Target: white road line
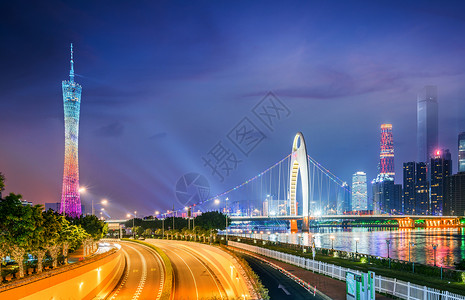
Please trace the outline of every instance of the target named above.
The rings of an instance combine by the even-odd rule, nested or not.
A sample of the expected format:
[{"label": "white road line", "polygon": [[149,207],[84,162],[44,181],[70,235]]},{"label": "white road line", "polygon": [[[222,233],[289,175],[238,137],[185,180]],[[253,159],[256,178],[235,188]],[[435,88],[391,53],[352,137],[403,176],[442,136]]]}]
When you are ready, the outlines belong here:
[{"label": "white road line", "polygon": [[120,291],[122,287],[123,287],[127,280],[129,275],[130,265],[130,261],[128,253],[123,249],[122,249],[127,259],[127,268],[126,273],[123,280],[122,281],[120,285],[116,291],[112,296],[110,299],[111,300],[115,299]]},{"label": "white road line", "polygon": [[[212,278],[215,283],[216,286],[220,294],[221,299],[224,299],[223,294],[220,289],[218,285],[217,280],[213,275],[209,268],[207,267],[206,266],[206,264],[196,257],[194,254],[190,253],[191,252],[189,251],[196,252],[195,250],[191,249],[188,251],[184,249],[179,248],[181,247],[177,247],[175,248],[183,251],[189,254],[193,257],[202,265],[206,268]],[[183,246],[182,244],[181,246]]]},{"label": "white road line", "polygon": [[[165,271],[162,262],[162,260],[158,253],[152,249],[147,247],[147,250],[155,257],[155,261],[156,260],[160,270],[160,285],[159,290],[157,295],[157,299],[160,299],[164,284],[165,276]],[[156,271],[155,269],[154,271]]]},{"label": "white road line", "polygon": [[147,265],[145,257],[142,254],[139,250],[128,245],[128,247],[134,250],[138,253],[140,258],[142,262],[142,274],[141,279],[137,288],[136,292],[133,297],[132,299],[135,300],[137,300],[139,297],[145,285],[146,280],[147,276]]},{"label": "white road line", "polygon": [[195,277],[191,269],[184,259],[176,253],[174,251],[170,250],[170,251],[181,259],[188,268],[193,278],[196,291],[196,296],[198,300],[199,298],[198,290],[196,282]]}]

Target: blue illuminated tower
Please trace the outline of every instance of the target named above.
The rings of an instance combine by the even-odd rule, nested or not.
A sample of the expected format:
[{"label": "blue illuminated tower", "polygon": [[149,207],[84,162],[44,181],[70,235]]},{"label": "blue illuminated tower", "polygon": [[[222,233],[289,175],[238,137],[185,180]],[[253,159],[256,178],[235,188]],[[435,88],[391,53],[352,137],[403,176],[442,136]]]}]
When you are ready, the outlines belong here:
[{"label": "blue illuminated tower", "polygon": [[79,187],[78,143],[80,107],[82,87],[74,81],[73,45],[71,43],[70,77],[69,81],[63,81],[62,85],[64,109],[65,133],[65,148],[64,171],[60,212],[73,217],[79,217],[81,214],[81,207]]}]

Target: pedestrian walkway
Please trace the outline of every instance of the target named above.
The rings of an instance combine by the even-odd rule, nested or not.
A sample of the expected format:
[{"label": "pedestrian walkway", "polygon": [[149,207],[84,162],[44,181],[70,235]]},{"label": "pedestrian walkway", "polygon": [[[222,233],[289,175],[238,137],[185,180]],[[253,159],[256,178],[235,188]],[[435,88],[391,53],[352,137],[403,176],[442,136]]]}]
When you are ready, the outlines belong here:
[{"label": "pedestrian walkway", "polygon": [[[256,257],[260,257],[262,259],[270,262],[277,265],[301,279],[316,287],[320,291],[324,294],[332,299],[341,300],[346,300],[346,283],[311,271],[270,258],[233,247],[229,247],[229,248],[243,252],[252,254]],[[376,294],[376,299],[380,300],[391,299],[387,297],[382,295]]]}]

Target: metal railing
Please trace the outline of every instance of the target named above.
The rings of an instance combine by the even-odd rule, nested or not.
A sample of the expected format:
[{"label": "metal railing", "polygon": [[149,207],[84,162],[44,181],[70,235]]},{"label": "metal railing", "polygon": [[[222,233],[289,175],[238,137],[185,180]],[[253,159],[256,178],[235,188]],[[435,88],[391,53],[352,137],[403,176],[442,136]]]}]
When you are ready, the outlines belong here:
[{"label": "metal railing", "polygon": [[[315,260],[268,249],[255,246],[232,241],[228,241],[228,245],[234,247],[245,250],[275,259],[334,278],[345,281],[346,276],[346,272],[361,274],[359,271]],[[420,300],[465,300],[465,296],[460,295],[423,286],[379,275],[376,275],[375,285],[376,291],[405,299]]]}]

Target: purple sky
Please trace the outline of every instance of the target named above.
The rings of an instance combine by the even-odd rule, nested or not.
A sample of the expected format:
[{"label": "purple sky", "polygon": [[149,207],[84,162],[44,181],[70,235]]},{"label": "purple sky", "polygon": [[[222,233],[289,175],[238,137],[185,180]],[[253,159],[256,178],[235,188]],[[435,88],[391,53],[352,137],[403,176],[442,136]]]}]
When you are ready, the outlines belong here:
[{"label": "purple sky", "polygon": [[[206,175],[214,195],[253,176],[289,154],[294,133],[301,130],[306,137],[309,154],[345,181],[350,181],[352,172],[367,171],[369,181],[376,176],[379,154],[379,126],[383,123],[393,123],[397,180],[401,180],[402,162],[416,160],[416,96],[423,85],[438,85],[440,145],[452,151],[455,173],[457,161],[457,134],[465,129],[465,19],[463,2],[391,1],[323,1],[274,3],[267,1],[158,2],[144,2],[90,1],[84,4],[79,1],[51,1],[43,2],[8,1],[0,4],[2,46],[0,50],[0,171],[7,176],[7,192],[22,193],[25,199],[36,203],[55,202],[60,200],[63,168],[64,138],[61,81],[69,78],[69,43],[74,42],[76,81],[83,85],[79,150],[81,185],[88,186],[89,192],[82,200],[87,206],[91,199],[109,198],[111,205],[109,212],[112,217],[122,217],[130,210],[138,210],[141,214],[170,209],[174,200],[176,182],[184,173],[197,172]],[[247,117],[267,136],[247,157],[236,151],[243,162],[222,183],[204,167],[202,158],[220,139],[227,146],[227,134],[243,117]],[[273,91],[290,110],[290,116],[277,122],[271,131],[253,115],[252,109],[269,91]]]}]

